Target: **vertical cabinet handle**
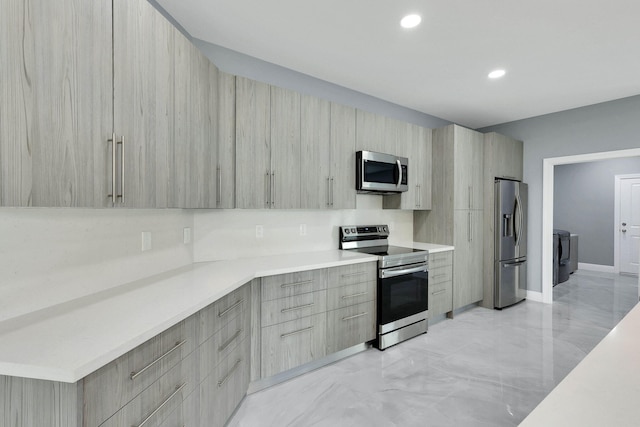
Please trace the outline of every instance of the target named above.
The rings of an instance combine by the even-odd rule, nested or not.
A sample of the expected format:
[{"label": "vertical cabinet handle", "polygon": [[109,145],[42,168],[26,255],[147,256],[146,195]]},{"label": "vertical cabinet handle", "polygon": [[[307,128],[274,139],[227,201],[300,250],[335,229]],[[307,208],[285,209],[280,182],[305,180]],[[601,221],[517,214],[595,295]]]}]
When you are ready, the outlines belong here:
[{"label": "vertical cabinet handle", "polygon": [[330,203],[333,208],[334,202],[334,177],[331,177],[331,181],[330,190],[331,188],[330,195]]},{"label": "vertical cabinet handle", "polygon": [[221,203],[222,184],[221,179],[221,168],[219,164],[217,167],[217,191],[218,189],[216,196],[216,205],[219,207]]},{"label": "vertical cabinet handle", "polygon": [[471,209],[472,209],[472,187],[470,186],[468,186],[468,208]]},{"label": "vertical cabinet handle", "polygon": [[112,143],[112,165],[111,176],[111,192],[106,196],[112,198],[112,206],[115,206],[116,197],[116,145],[117,145],[116,141],[116,137],[115,133],[112,133],[112,138],[107,141]]},{"label": "vertical cabinet handle", "polygon": [[272,208],[275,207],[276,192],[275,191],[276,187],[275,182],[275,173],[273,170],[271,173],[271,184],[272,188],[271,193],[271,206]]},{"label": "vertical cabinet handle", "polygon": [[265,206],[268,208],[270,205],[271,189],[271,185],[270,174],[268,170],[267,171],[265,177]]},{"label": "vertical cabinet handle", "polygon": [[125,138],[123,135],[119,144],[121,144],[121,193],[119,196],[121,200],[121,203],[124,204],[125,202]]},{"label": "vertical cabinet handle", "polygon": [[328,175],[327,180],[327,200],[326,204],[327,206],[331,206],[331,187],[330,178]]},{"label": "vertical cabinet handle", "polygon": [[472,229],[471,231],[472,226],[471,221],[471,212],[468,212],[468,241],[471,242],[472,240]]}]

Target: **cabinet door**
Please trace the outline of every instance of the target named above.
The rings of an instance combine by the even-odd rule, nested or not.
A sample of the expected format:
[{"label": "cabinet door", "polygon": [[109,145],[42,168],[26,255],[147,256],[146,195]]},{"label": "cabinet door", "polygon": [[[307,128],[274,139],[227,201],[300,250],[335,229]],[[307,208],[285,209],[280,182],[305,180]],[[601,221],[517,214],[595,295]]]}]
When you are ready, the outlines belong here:
[{"label": "cabinet door", "polygon": [[216,105],[218,114],[217,123],[217,130],[218,160],[216,184],[217,184],[217,200],[216,204],[218,208],[223,208],[230,209],[235,207],[235,171],[236,163],[235,140],[235,113],[236,108],[235,101],[236,95],[235,76],[218,70],[217,76],[218,80],[217,99],[210,96],[210,102]]},{"label": "cabinet door", "polygon": [[482,209],[483,203],[483,183],[484,153],[483,144],[484,138],[482,134],[478,132],[458,126],[454,126],[454,168],[455,190],[454,209]]},{"label": "cabinet door", "polygon": [[301,99],[301,171],[305,171],[301,175],[301,209],[322,209],[331,207],[330,191],[331,179],[331,121],[331,102],[311,96],[303,95]]},{"label": "cabinet door", "polygon": [[216,207],[216,196],[217,146],[215,138],[215,123],[217,119],[216,106],[209,101],[216,98],[217,88],[217,68],[187,39],[182,34],[175,32],[175,89],[174,134],[170,144],[174,165],[171,170],[173,193],[172,207],[183,208],[207,208]]},{"label": "cabinet door", "polygon": [[271,184],[272,191],[271,198],[271,207],[281,209],[295,209],[300,208],[300,179],[301,175],[300,162],[300,93],[272,86],[271,91]]},{"label": "cabinet door", "polygon": [[270,89],[269,85],[245,78],[236,77],[236,207],[253,209],[270,207],[271,162],[270,157],[271,150],[270,107]]},{"label": "cabinet door", "polygon": [[327,314],[327,354],[331,354],[350,347],[373,340],[376,336],[375,332],[376,328],[375,323],[376,319],[375,313],[376,305],[375,301],[370,301],[330,311]]},{"label": "cabinet door", "polygon": [[483,272],[482,268],[483,256],[483,233],[482,228],[483,212],[476,210],[455,210],[454,215],[454,244],[455,248],[454,255],[453,297],[454,309],[479,301],[483,299]]},{"label": "cabinet door", "polygon": [[331,201],[331,207],[337,209],[356,209],[355,171],[356,133],[356,111],[354,108],[341,105],[335,103],[331,103],[331,134],[330,138],[331,144],[331,175],[330,179]]},{"label": "cabinet door", "polygon": [[[129,207],[168,207],[170,172],[174,167],[170,145],[174,137],[175,35],[178,31],[145,0],[115,0],[113,4],[114,44],[114,130],[117,135],[124,137],[123,152],[119,154],[116,185],[117,204]],[[120,168],[124,164],[124,173]]]},{"label": "cabinet door", "polygon": [[360,151],[364,150],[378,152],[384,152],[386,134],[385,117],[381,115],[361,110],[357,110],[356,115],[357,119],[356,130],[356,150]]},{"label": "cabinet door", "polygon": [[417,180],[418,205],[417,210],[430,210],[432,207],[432,133],[430,129],[414,125],[413,130],[414,146],[413,155],[420,163],[418,164],[419,168]]},{"label": "cabinet door", "polygon": [[108,143],[112,127],[112,28],[111,1],[62,0],[54,2],[43,0],[3,0],[0,16],[0,114],[0,206],[72,206],[99,207],[107,205]]}]

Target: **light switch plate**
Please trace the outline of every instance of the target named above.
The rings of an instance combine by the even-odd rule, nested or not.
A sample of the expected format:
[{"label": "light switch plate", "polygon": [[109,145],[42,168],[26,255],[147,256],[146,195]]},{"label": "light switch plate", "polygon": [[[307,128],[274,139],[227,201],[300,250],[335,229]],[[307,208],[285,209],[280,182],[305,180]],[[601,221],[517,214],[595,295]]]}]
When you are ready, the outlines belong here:
[{"label": "light switch plate", "polygon": [[191,243],[192,239],[191,227],[186,227],[184,228],[183,229],[183,242],[184,244],[188,244]]},{"label": "light switch plate", "polygon": [[256,239],[262,239],[264,235],[263,225],[256,225]]},{"label": "light switch plate", "polygon": [[151,232],[147,231],[143,231],[141,234],[141,251],[143,252],[148,251],[152,249],[152,236]]},{"label": "light switch plate", "polygon": [[300,224],[299,229],[300,236],[306,236],[307,233],[306,224]]}]

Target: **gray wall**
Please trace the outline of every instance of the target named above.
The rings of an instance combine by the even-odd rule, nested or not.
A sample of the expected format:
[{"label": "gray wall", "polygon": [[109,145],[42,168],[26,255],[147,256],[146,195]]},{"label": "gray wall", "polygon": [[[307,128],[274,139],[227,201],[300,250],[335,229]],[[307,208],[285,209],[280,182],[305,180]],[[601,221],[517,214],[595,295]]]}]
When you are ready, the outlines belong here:
[{"label": "gray wall", "polygon": [[524,141],[524,179],[529,185],[529,200],[528,281],[530,290],[541,291],[542,285],[541,273],[542,253],[542,195],[543,159],[548,158],[638,148],[640,144],[640,95],[618,100],[484,128],[482,132],[495,131]]},{"label": "gray wall", "polygon": [[564,229],[579,235],[579,262],[610,266],[614,266],[614,223],[615,175],[640,173],[640,156],[631,158],[607,160],[594,162],[562,165],[555,166],[554,175],[554,228]]}]

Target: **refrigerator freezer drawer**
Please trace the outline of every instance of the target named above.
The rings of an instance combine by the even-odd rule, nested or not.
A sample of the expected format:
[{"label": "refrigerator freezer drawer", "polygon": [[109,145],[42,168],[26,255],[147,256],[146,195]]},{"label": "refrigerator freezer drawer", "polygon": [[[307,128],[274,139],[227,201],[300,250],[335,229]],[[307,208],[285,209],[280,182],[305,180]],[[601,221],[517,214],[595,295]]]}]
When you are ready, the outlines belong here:
[{"label": "refrigerator freezer drawer", "polygon": [[526,290],[527,264],[526,259],[517,259],[519,260],[499,261],[495,262],[495,281],[494,304],[494,308],[504,308],[525,299],[526,295]]}]

